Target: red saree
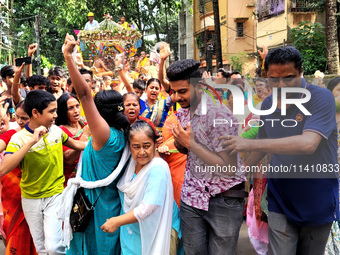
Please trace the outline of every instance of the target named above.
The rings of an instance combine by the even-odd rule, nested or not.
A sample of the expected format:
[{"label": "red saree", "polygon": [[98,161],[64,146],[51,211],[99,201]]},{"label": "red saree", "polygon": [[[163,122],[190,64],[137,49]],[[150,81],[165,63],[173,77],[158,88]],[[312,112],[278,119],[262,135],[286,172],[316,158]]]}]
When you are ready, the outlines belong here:
[{"label": "red saree", "polygon": [[[20,185],[21,175],[21,171],[18,167],[13,170],[4,176],[3,176],[1,181],[3,186],[2,187],[1,195],[2,205],[4,216],[3,229],[6,235],[7,246],[6,247],[6,255],[30,255],[36,254],[35,247],[30,232],[28,225],[25,219],[21,204],[21,192]],[[0,138],[7,144],[14,133],[12,132],[8,140],[8,134],[3,134]]]}]

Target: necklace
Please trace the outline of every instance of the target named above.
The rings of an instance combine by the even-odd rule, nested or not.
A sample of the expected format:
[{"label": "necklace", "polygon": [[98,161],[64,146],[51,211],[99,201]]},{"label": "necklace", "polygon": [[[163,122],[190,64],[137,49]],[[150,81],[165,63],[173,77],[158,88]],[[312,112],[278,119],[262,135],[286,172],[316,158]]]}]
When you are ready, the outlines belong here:
[{"label": "necklace", "polygon": [[65,126],[70,132],[71,133],[74,135],[81,129],[81,125],[78,124],[77,127],[74,127],[69,125],[65,125]]}]

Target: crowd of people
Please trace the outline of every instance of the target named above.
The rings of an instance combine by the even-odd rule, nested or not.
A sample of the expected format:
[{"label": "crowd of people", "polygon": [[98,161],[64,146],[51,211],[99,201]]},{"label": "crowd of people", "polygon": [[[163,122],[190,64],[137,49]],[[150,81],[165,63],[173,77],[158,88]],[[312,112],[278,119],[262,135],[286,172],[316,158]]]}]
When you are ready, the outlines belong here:
[{"label": "crowd of people", "polygon": [[[6,254],[137,254],[235,254],[241,226],[246,215],[250,242],[258,254],[338,254],[340,233],[339,226],[339,154],[338,150],[340,101],[339,96],[340,81],[338,77],[329,82],[327,89],[307,83],[302,74],[302,60],[299,51],[289,46],[262,53],[266,77],[254,78],[253,86],[237,71],[218,70],[216,76],[200,72],[200,62],[190,59],[177,61],[165,68],[166,59],[171,55],[165,43],[159,53],[160,61],[156,64],[157,78],[150,75],[150,61],[144,51],[129,61],[116,57],[114,70],[104,69],[109,75],[95,77],[90,68],[85,68],[74,59],[73,52],[78,42],[70,35],[66,35],[63,50],[67,68],[54,67],[49,70],[48,77],[32,73],[32,65],[4,66],[1,70],[2,81],[5,85],[0,98],[1,203],[0,218],[0,233],[6,247]],[[94,212],[84,232],[70,232],[69,217],[73,193],[79,187],[83,187],[85,195],[94,206]],[[269,167],[292,168],[291,172],[259,171],[251,175],[243,169],[253,166],[262,169]],[[302,88],[304,92],[284,94],[284,88]],[[31,58],[38,46],[32,43],[27,51]],[[278,107],[266,114],[258,114],[258,111],[271,110],[273,104]],[[283,125],[287,119],[295,121],[293,126]],[[108,68],[98,60],[96,68]],[[93,14],[89,13],[89,24],[93,25]],[[234,90],[242,91],[242,99],[235,94]],[[226,167],[234,171],[215,171]],[[236,114],[240,105],[244,114]],[[216,125],[216,120],[224,121],[224,125]],[[111,78],[117,72],[117,82]],[[294,100],[304,101],[294,105]]]}]

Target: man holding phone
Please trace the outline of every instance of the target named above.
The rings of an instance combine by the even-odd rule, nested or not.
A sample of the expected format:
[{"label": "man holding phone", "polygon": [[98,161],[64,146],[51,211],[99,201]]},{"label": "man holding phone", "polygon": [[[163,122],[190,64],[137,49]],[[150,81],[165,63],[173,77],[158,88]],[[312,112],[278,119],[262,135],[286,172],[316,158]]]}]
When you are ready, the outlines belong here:
[{"label": "man holding phone", "polygon": [[25,75],[27,79],[31,77],[32,75],[32,59],[33,55],[37,48],[37,44],[35,43],[34,43],[29,45],[28,52],[28,57],[15,59],[15,63],[17,67],[18,67],[13,78],[14,78],[12,82],[11,93],[14,105],[16,105],[24,99],[21,95],[22,94],[21,92],[22,88],[20,88],[20,79],[21,73],[25,65],[26,67]]}]

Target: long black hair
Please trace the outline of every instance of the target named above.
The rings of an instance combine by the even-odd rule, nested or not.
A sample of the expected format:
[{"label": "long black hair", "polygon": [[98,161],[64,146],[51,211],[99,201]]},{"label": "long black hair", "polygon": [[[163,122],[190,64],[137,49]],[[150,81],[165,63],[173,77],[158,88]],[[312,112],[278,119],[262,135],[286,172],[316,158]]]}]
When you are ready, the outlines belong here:
[{"label": "long black hair", "polygon": [[159,85],[160,91],[162,87],[161,84],[161,82],[156,78],[150,78],[147,82],[146,88],[148,88],[149,85],[153,82],[157,82]]},{"label": "long black hair", "polygon": [[67,101],[71,98],[75,98],[79,103],[79,99],[73,94],[63,94],[57,101],[58,106],[57,111],[58,118],[55,120],[56,125],[67,125],[69,124],[68,113]]},{"label": "long black hair", "polygon": [[122,130],[127,135],[130,128],[130,123],[127,118],[124,114],[124,109],[123,98],[121,94],[114,90],[104,90],[99,92],[95,95],[94,100],[95,104],[100,114],[106,121],[110,127],[113,127],[118,130]]}]

